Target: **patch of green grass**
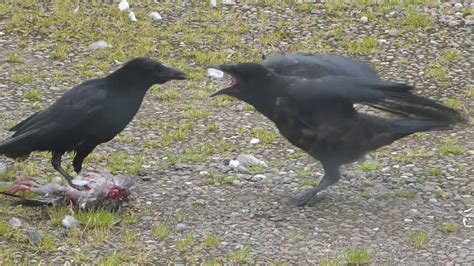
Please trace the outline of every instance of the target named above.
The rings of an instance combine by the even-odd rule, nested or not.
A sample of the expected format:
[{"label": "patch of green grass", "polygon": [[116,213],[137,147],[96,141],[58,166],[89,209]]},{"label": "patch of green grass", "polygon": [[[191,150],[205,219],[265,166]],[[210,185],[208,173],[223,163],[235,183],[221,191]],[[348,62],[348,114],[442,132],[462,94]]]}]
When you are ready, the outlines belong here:
[{"label": "patch of green grass", "polygon": [[204,246],[207,248],[217,248],[219,245],[221,241],[221,238],[219,236],[209,235],[204,240]]},{"label": "patch of green grass", "polygon": [[176,162],[195,163],[200,163],[206,161],[210,155],[217,153],[221,154],[230,151],[234,151],[237,149],[235,146],[224,141],[212,141],[198,145],[193,146],[187,149],[184,154],[177,158]]},{"label": "patch of green grass", "polygon": [[221,108],[227,107],[234,101],[231,97],[227,96],[228,97],[214,97],[212,100],[212,102],[213,106]]},{"label": "patch of green grass", "polygon": [[115,139],[118,143],[125,144],[133,142],[134,138],[134,136],[130,134],[121,134],[117,136],[116,135]]},{"label": "patch of green grass", "polygon": [[35,244],[32,244],[36,250],[45,251],[52,251],[56,249],[57,248],[54,238],[51,236],[45,236],[41,241]]},{"label": "patch of green grass", "polygon": [[464,153],[466,149],[455,140],[451,139],[447,139],[443,144],[438,147],[438,152],[442,155],[449,155],[451,154],[456,155],[460,155]]},{"label": "patch of green grass", "polygon": [[415,194],[414,192],[410,191],[403,190],[399,190],[395,192],[395,195],[398,197],[403,198],[410,199],[414,198]]},{"label": "patch of green grass", "polygon": [[427,72],[427,76],[433,78],[434,78],[440,81],[446,81],[448,77],[448,74],[446,69],[444,66],[437,64],[435,64],[431,66]]},{"label": "patch of green grass", "polygon": [[68,208],[64,206],[56,206],[52,208],[49,208],[48,210],[48,214],[52,225],[61,225],[64,218],[69,212]]},{"label": "patch of green grass", "polygon": [[122,221],[123,225],[128,226],[126,225],[136,224],[140,220],[139,216],[134,213],[125,213],[122,217]]},{"label": "patch of green grass", "polygon": [[127,254],[114,252],[113,254],[106,256],[102,258],[98,261],[98,265],[103,266],[112,266],[126,264],[133,262],[134,258],[131,256]]},{"label": "patch of green grass", "polygon": [[33,102],[40,101],[41,99],[41,95],[39,91],[40,90],[32,89],[30,90],[29,90],[25,93],[24,98],[28,100],[29,101]]},{"label": "patch of green grass", "polygon": [[212,257],[214,258],[209,258],[202,262],[201,266],[217,266],[221,265],[216,258]]},{"label": "patch of green grass", "polygon": [[442,226],[442,231],[443,231],[447,233],[456,233],[460,231],[460,229],[458,225],[453,223],[443,223]]},{"label": "patch of green grass", "polygon": [[4,126],[6,130],[7,130],[13,127],[18,124],[18,121],[12,120],[5,120],[4,122]]},{"label": "patch of green grass", "polygon": [[35,176],[39,175],[40,171],[39,167],[37,164],[30,162],[23,161],[16,164],[17,172],[21,173],[27,176]]},{"label": "patch of green grass", "polygon": [[247,248],[243,248],[231,252],[229,253],[228,258],[231,263],[238,263],[236,264],[242,263],[246,263],[248,259],[250,254],[250,250]]},{"label": "patch of green grass", "polygon": [[319,266],[339,266],[344,264],[344,258],[328,258],[319,262]]},{"label": "patch of green grass", "polygon": [[1,220],[0,221],[0,237],[4,238],[2,239],[6,239],[10,238],[13,233],[13,231],[9,224]]},{"label": "patch of green grass", "polygon": [[472,87],[468,89],[467,92],[468,97],[473,98],[474,98],[474,87]]},{"label": "patch of green grass", "polygon": [[296,5],[296,9],[298,12],[307,13],[311,13],[316,9],[316,5],[313,3],[301,3]]},{"label": "patch of green grass", "polygon": [[176,244],[176,247],[180,250],[185,250],[190,247],[195,243],[195,236],[193,235],[188,235],[183,239],[179,240]]},{"label": "patch of green grass", "polygon": [[123,237],[123,246],[127,249],[133,249],[137,248],[138,244],[138,243],[135,237],[135,234],[131,232],[125,232],[124,236]]},{"label": "patch of green grass", "polygon": [[179,115],[179,118],[186,119],[193,119],[193,120],[206,118],[209,116],[209,112],[206,110],[188,109],[190,110],[188,110],[182,114]]},{"label": "patch of green grass", "polygon": [[56,44],[50,54],[51,58],[57,60],[62,60],[66,59],[67,56],[70,48],[68,45],[64,44]]},{"label": "patch of green grass", "polygon": [[234,176],[223,176],[225,177],[220,177],[218,180],[219,184],[224,185],[233,185],[237,183],[238,181],[238,179]]},{"label": "patch of green grass", "polygon": [[460,101],[456,99],[450,98],[446,100],[444,104],[448,107],[454,109],[460,109],[460,108],[462,105],[461,101]]},{"label": "patch of green grass", "polygon": [[363,162],[359,167],[359,169],[365,172],[368,172],[380,169],[381,166],[380,163],[373,161],[375,162]]},{"label": "patch of green grass", "polygon": [[5,55],[5,61],[9,62],[10,63],[21,63],[21,59],[19,55],[16,53],[10,52]]},{"label": "patch of green grass", "polygon": [[144,158],[140,156],[131,156],[124,152],[114,152],[108,157],[109,165],[109,169],[110,173],[115,174],[123,172],[133,175],[137,174],[142,167]]},{"label": "patch of green grass", "polygon": [[152,234],[155,239],[160,240],[164,239],[165,238],[169,235],[170,231],[170,228],[168,224],[166,223],[159,225],[154,227],[152,230]]},{"label": "patch of green grass", "polygon": [[210,123],[212,124],[208,124],[207,127],[207,131],[212,132],[218,132],[220,128],[219,124],[217,123]]},{"label": "patch of green grass", "polygon": [[259,139],[262,144],[267,145],[275,143],[277,136],[275,132],[273,131],[268,130],[264,128],[253,128],[251,131],[252,136]]},{"label": "patch of green grass", "polygon": [[348,251],[347,252],[345,257],[346,261],[349,265],[358,265],[365,264],[369,263],[371,259],[369,254],[367,250],[364,248],[355,248]]},{"label": "patch of green grass", "polygon": [[17,75],[13,77],[13,82],[17,83],[18,84],[22,84],[22,85],[31,83],[33,81],[33,77],[30,75]]},{"label": "patch of green grass", "polygon": [[151,93],[154,98],[158,100],[165,101],[176,100],[181,98],[182,96],[181,92],[180,92],[176,89],[163,89],[155,86],[151,88]]},{"label": "patch of green grass", "polygon": [[249,171],[253,174],[262,174],[266,172],[267,170],[267,169],[264,165],[258,164],[253,164],[249,166]]},{"label": "patch of green grass", "polygon": [[460,52],[456,50],[452,49],[448,49],[438,60],[440,62],[444,62],[442,63],[449,62],[459,59],[460,55]]},{"label": "patch of green grass", "polygon": [[379,45],[377,39],[376,39],[372,37],[366,37],[360,41],[356,42],[345,40],[342,43],[343,47],[349,52],[347,53],[365,55],[374,54],[378,52],[379,50]]},{"label": "patch of green grass", "polygon": [[244,104],[243,109],[244,111],[249,112],[254,112],[256,111],[255,107],[249,104]]},{"label": "patch of green grass", "polygon": [[442,176],[443,174],[443,170],[441,168],[437,167],[434,167],[430,169],[429,174],[433,176]]},{"label": "patch of green grass", "polygon": [[427,233],[425,232],[410,232],[408,236],[410,242],[414,247],[418,249],[422,247],[428,243],[429,239],[429,237]]},{"label": "patch of green grass", "polygon": [[12,167],[8,167],[5,172],[0,173],[0,180],[9,181],[10,181],[14,180],[17,174],[16,171],[16,169]]},{"label": "patch of green grass", "polygon": [[430,26],[434,24],[434,20],[429,16],[422,13],[413,8],[409,8],[406,13],[405,18],[403,24],[406,28],[414,29],[418,28],[422,28]]},{"label": "patch of green grass", "polygon": [[186,212],[183,210],[179,210],[176,216],[176,220],[181,223],[185,221],[186,216]]},{"label": "patch of green grass", "polygon": [[202,184],[207,186],[211,186],[216,184],[216,181],[212,178],[206,178],[202,180]]},{"label": "patch of green grass", "polygon": [[88,228],[100,228],[104,229],[111,228],[117,220],[117,214],[103,209],[96,209],[98,210],[84,211],[79,211],[75,216],[78,221],[82,224]]},{"label": "patch of green grass", "polygon": [[317,185],[318,185],[319,181],[313,178],[305,178],[307,179],[302,179],[299,183],[300,186],[303,187],[313,187]]}]

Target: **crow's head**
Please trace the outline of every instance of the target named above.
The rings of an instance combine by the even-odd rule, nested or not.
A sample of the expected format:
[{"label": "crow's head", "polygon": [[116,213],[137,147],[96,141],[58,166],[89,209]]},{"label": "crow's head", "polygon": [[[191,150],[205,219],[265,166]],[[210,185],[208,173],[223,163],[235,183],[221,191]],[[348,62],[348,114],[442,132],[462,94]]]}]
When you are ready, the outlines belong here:
[{"label": "crow's head", "polygon": [[172,68],[164,65],[157,61],[147,57],[138,57],[129,61],[122,66],[122,68],[115,72],[119,74],[119,75],[114,75],[118,77],[121,74],[121,78],[128,78],[132,80],[136,79],[138,82],[142,81],[147,83],[156,84],[162,84],[170,80],[182,80],[187,79],[187,75],[183,72],[177,69]]},{"label": "crow's head", "polygon": [[222,94],[232,96],[252,104],[257,99],[265,95],[269,96],[268,94],[271,87],[272,78],[274,74],[271,70],[260,64],[250,63],[241,63],[243,64],[229,65],[212,65],[208,67],[220,70],[232,77],[232,81],[230,85],[212,94],[211,97]]}]

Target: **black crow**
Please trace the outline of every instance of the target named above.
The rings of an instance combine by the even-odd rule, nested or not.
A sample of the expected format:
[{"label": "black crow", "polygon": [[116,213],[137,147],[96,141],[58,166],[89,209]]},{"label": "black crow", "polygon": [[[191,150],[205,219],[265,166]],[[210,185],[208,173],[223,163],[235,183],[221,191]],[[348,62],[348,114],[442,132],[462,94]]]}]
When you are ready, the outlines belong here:
[{"label": "black crow", "polygon": [[73,178],[61,167],[61,158],[64,153],[74,151],[75,155],[73,162],[73,166],[76,173],[81,172],[83,161],[94,149],[97,145],[109,141],[123,130],[136,114],[148,89],[155,84],[161,84],[171,80],[181,80],[186,78],[185,74],[179,70],[167,67],[156,61],[145,57],[140,57],[131,60],[114,72],[105,77],[86,81],[70,90],[49,107],[32,115],[9,130],[15,132],[11,137],[0,143],[0,153],[8,157],[26,159],[32,151],[48,151],[52,152],[51,162],[55,170],[59,171],[67,180],[71,186]]},{"label": "black crow", "polygon": [[[230,86],[215,93],[211,96],[222,94],[233,96],[252,105],[261,113],[274,122],[280,132],[289,142],[305,151],[313,157],[321,162],[325,172],[324,176],[317,186],[291,200],[296,206],[311,205],[318,201],[318,193],[339,180],[341,176],[339,170],[340,166],[357,160],[367,153],[416,132],[449,129],[453,124],[463,121],[462,116],[456,111],[429,99],[412,94],[410,86],[381,80],[370,67],[363,65],[358,68],[358,62],[349,59],[345,65],[343,57],[319,57],[328,60],[318,63],[318,58],[300,54],[295,56],[265,59],[264,65],[251,63],[232,65],[214,65],[209,67],[218,69],[232,76],[232,82]],[[401,116],[397,118],[380,117],[357,111],[354,107],[355,103],[368,105]],[[307,56],[306,67],[299,68],[298,61],[292,66],[291,59]]]}]

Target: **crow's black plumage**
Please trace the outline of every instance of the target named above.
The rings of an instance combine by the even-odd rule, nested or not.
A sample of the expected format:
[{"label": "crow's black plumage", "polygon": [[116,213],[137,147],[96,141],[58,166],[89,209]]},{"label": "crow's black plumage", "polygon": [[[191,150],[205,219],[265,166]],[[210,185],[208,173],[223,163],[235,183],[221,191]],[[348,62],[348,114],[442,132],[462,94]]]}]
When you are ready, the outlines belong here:
[{"label": "crow's black plumage", "polygon": [[32,151],[52,151],[52,165],[58,171],[71,183],[72,178],[61,166],[61,157],[64,153],[72,151],[76,153],[73,162],[75,172],[80,173],[83,161],[94,149],[97,145],[110,140],[123,130],[136,114],[148,89],[153,85],[157,83],[161,84],[174,79],[178,80],[185,79],[186,75],[179,70],[167,67],[156,61],[145,57],[140,57],[131,60],[114,72],[105,77],[86,81],[68,91],[52,105],[45,109],[34,114],[10,129],[15,132],[11,137],[0,143],[0,153],[11,158],[26,158]]},{"label": "crow's black plumage", "polygon": [[[341,176],[339,170],[341,165],[354,162],[368,152],[392,143],[396,140],[417,132],[449,129],[454,124],[464,120],[459,113],[432,100],[412,94],[410,86],[381,80],[376,73],[366,65],[345,57],[321,55],[295,54],[291,55],[279,55],[266,59],[263,64],[248,63],[233,65],[217,65],[211,66],[232,76],[233,80],[231,85],[211,95],[225,94],[233,96],[254,106],[257,110],[275,123],[280,132],[289,142],[305,151],[321,162],[325,172],[324,176],[317,186],[294,198],[292,202],[298,206],[309,205],[317,202],[319,192],[338,181]],[[368,105],[395,114],[399,114],[398,118],[379,117],[357,111],[354,107],[355,103]]]}]

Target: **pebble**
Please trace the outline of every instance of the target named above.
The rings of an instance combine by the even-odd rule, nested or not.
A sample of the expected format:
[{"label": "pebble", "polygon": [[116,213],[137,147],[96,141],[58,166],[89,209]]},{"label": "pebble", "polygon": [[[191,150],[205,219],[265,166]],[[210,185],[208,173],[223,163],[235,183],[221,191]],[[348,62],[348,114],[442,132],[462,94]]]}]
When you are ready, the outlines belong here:
[{"label": "pebble", "polygon": [[142,176],[141,179],[143,181],[151,181],[152,179],[152,177],[150,176]]},{"label": "pebble", "polygon": [[428,201],[432,203],[436,203],[439,201],[435,198],[432,198]]},{"label": "pebble", "polygon": [[255,182],[257,182],[267,178],[265,175],[261,174],[256,174],[258,175],[253,176],[251,180]]},{"label": "pebble", "polygon": [[176,226],[176,230],[179,232],[181,232],[185,230],[186,229],[186,225],[183,223],[178,223]]},{"label": "pebble", "polygon": [[462,9],[463,7],[462,3],[455,3],[454,8],[455,9]]},{"label": "pebble", "polygon": [[5,174],[3,173],[7,172],[7,168],[6,164],[2,163],[0,163],[0,175]]},{"label": "pebble", "polygon": [[404,221],[405,222],[409,223],[413,221],[412,219],[405,218]]},{"label": "pebble", "polygon": [[253,138],[250,140],[250,144],[256,144],[260,143],[260,140],[257,138]]},{"label": "pebble", "polygon": [[137,20],[137,19],[133,11],[130,11],[129,13],[129,17],[132,22],[136,22]]},{"label": "pebble", "polygon": [[101,41],[98,41],[90,45],[90,49],[95,50],[100,50],[105,49],[111,47],[108,43],[103,40],[99,40]]},{"label": "pebble", "polygon": [[399,35],[400,31],[399,33],[399,30],[395,29],[390,29],[385,32],[390,36],[394,37]]},{"label": "pebble", "polygon": [[458,26],[460,23],[458,21],[452,20],[448,22],[448,26],[453,27]]},{"label": "pebble", "polygon": [[63,226],[69,229],[72,228],[78,227],[80,224],[80,223],[75,217],[70,215],[66,215],[63,219],[62,222]]},{"label": "pebble", "polygon": [[19,219],[20,218],[12,217],[9,222],[12,227],[15,228],[19,228],[22,224],[21,220]]},{"label": "pebble", "polygon": [[360,18],[360,22],[365,24],[366,23],[368,22],[368,17],[364,16]]},{"label": "pebble", "polygon": [[129,2],[128,4],[127,0],[121,0],[118,6],[118,7],[120,11],[125,11],[129,9]]},{"label": "pebble", "polygon": [[40,242],[44,237],[39,231],[35,230],[30,230],[25,233],[27,238],[30,242],[34,244]]},{"label": "pebble", "polygon": [[152,12],[150,12],[149,17],[153,18],[151,19],[155,21],[162,20],[162,18],[160,14],[158,12],[154,11]]}]

